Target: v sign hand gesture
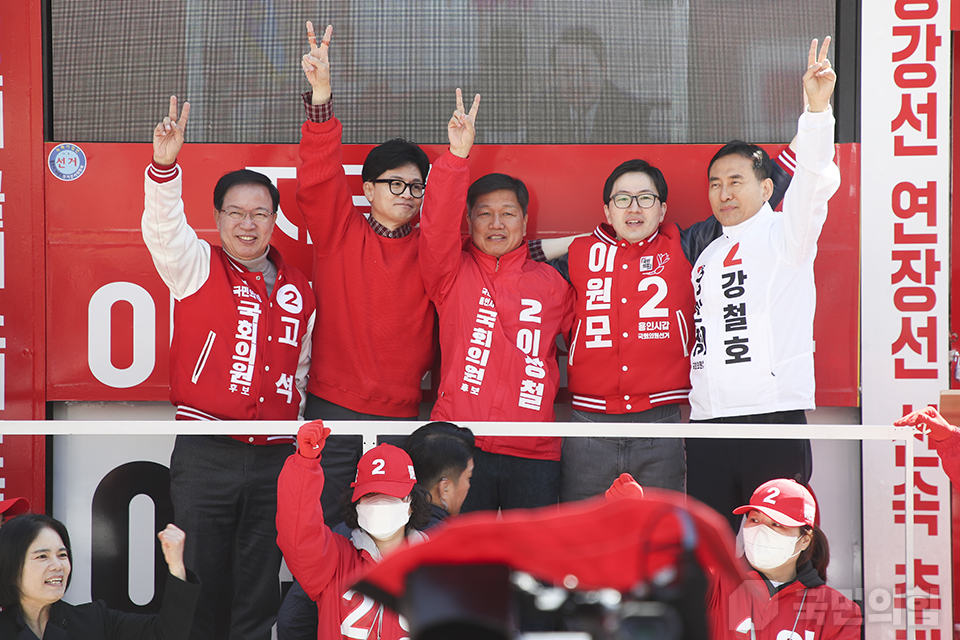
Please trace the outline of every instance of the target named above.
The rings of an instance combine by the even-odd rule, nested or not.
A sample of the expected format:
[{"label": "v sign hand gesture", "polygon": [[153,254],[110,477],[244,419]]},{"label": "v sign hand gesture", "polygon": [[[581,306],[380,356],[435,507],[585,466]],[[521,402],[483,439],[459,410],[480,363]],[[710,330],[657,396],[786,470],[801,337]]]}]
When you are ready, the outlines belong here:
[{"label": "v sign hand gesture", "polygon": [[318,45],[312,21],[306,21],[308,39],[311,49],[309,53],[304,55],[301,61],[301,65],[307,78],[313,89],[312,104],[317,105],[324,104],[331,99],[331,90],[329,56],[329,49],[332,32],[332,25],[328,25],[325,30],[321,41]]},{"label": "v sign hand gesture", "polygon": [[190,109],[190,102],[184,102],[182,112],[178,121],[177,114],[177,96],[171,96],[169,103],[169,114],[155,128],[153,138],[153,161],[160,165],[171,165],[175,163],[179,152],[185,142],[185,130]]},{"label": "v sign hand gesture", "polygon": [[448,135],[451,152],[458,157],[467,158],[474,142],[475,136],[475,123],[480,101],[480,95],[476,94],[469,113],[465,113],[461,89],[457,87],[456,92],[457,107],[448,124]]},{"label": "v sign hand gesture", "polygon": [[812,40],[808,55],[808,67],[803,77],[804,90],[808,100],[808,109],[812,112],[823,112],[829,105],[830,99],[833,93],[837,78],[836,74],[826,56],[831,42],[831,37],[827,35],[818,53],[817,49],[818,43],[817,39]]}]

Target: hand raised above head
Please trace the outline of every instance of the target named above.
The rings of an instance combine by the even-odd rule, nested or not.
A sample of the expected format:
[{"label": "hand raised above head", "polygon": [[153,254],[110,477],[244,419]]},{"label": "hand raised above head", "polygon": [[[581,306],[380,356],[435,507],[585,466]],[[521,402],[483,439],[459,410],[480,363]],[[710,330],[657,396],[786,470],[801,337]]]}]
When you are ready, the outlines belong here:
[{"label": "hand raised above head", "polygon": [[818,39],[812,39],[808,53],[808,67],[803,76],[803,84],[808,103],[808,109],[812,112],[822,112],[827,108],[835,87],[837,77],[827,56],[832,37],[827,36],[818,51]]},{"label": "hand raised above head", "polygon": [[313,89],[313,104],[322,104],[329,100],[331,93],[329,55],[329,50],[332,33],[332,25],[327,26],[322,37],[321,41],[318,45],[312,21],[307,21],[306,26],[310,51],[301,58],[301,65],[307,79]]},{"label": "hand raised above head", "polygon": [[185,133],[190,107],[189,102],[185,102],[178,120],[177,110],[178,100],[176,96],[170,96],[168,115],[155,127],[153,137],[153,159],[157,164],[166,165],[171,165],[175,163],[179,152],[185,142]]},{"label": "hand raised above head", "polygon": [[456,92],[457,107],[448,123],[448,136],[451,152],[459,157],[464,158],[468,157],[476,136],[475,124],[481,97],[476,93],[473,103],[469,112],[465,112],[461,89],[457,87]]}]

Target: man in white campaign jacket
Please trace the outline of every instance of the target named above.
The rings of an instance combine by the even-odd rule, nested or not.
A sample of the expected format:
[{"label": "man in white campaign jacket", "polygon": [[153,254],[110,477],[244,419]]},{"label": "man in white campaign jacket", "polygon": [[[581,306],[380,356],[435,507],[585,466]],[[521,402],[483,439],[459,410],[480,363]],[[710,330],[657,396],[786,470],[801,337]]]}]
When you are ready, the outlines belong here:
[{"label": "man in white campaign jacket", "polygon": [[[171,400],[177,407],[177,420],[295,420],[302,416],[316,304],[308,279],[270,246],[280,194],[267,176],[247,170],[226,173],[214,188],[214,216],[220,236],[220,247],[201,240],[187,222],[182,199],[182,171],[175,161],[183,144],[189,106],[187,102],[178,121],[176,98],[171,96],[169,114],[153,131],[153,161],[146,171],[142,233],[157,270],[175,299],[174,331],[170,349]],[[178,435],[171,459],[171,495],[177,524],[187,532],[186,561],[202,579],[201,592],[191,638],[269,639],[280,601],[279,569],[281,557],[276,541],[276,484],[283,463],[293,450],[294,436],[210,436],[197,424],[190,435]]]},{"label": "man in white campaign jacket", "polygon": [[[818,55],[816,39],[811,45],[803,85],[809,105],[799,121],[796,143],[796,166],[792,182],[785,194],[782,213],[774,212],[767,202],[772,192],[769,157],[759,147],[738,141],[728,143],[712,158],[709,169],[709,197],[714,214],[723,226],[723,235],[712,242],[697,259],[692,275],[695,296],[694,325],[695,342],[691,354],[691,420],[742,423],[806,424],[804,410],[814,409],[813,321],[816,302],[813,266],[819,237],[827,215],[827,203],[840,184],[839,168],[834,163],[834,117],[829,103],[837,78],[826,56],[830,38],[826,38]],[[774,477],[790,477],[806,484],[812,471],[809,440],[688,441],[688,493],[726,514],[747,500],[753,488]]]}]

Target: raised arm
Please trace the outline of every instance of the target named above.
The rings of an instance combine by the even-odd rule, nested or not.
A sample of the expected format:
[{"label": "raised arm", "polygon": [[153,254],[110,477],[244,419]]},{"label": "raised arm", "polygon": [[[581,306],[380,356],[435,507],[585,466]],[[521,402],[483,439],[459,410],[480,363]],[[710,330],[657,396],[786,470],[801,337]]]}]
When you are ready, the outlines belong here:
[{"label": "raised arm", "polygon": [[343,559],[337,539],[324,522],[320,498],[324,484],[324,477],[320,462],[320,455],[330,431],[319,419],[301,426],[297,435],[298,451],[288,457],[278,479],[277,542],[291,571],[311,598],[316,599],[338,572],[343,572]]},{"label": "raised arm", "polygon": [[459,270],[462,249],[461,238],[461,217],[466,209],[466,195],[470,178],[466,159],[472,147],[475,136],[475,124],[481,96],[476,95],[469,113],[465,111],[461,91],[458,87],[456,91],[457,107],[447,126],[450,149],[434,163],[424,197],[421,213],[421,235],[419,253],[421,273],[427,293],[438,307],[443,304]]},{"label": "raised arm", "polygon": [[799,121],[796,142],[796,167],[792,181],[784,196],[782,253],[787,263],[798,264],[810,258],[815,252],[818,239],[827,215],[827,203],[840,185],[839,169],[833,161],[835,153],[833,132],[834,122],[830,102],[836,82],[836,75],[827,56],[830,40],[827,36],[818,52],[818,40],[812,40],[808,53],[808,67],[803,76],[803,85],[809,104]]},{"label": "raised arm", "polygon": [[328,25],[318,45],[312,22],[306,22],[310,51],[301,58],[301,66],[312,90],[302,95],[307,121],[302,125],[299,149],[301,165],[298,169],[297,203],[313,242],[314,251],[321,256],[337,252],[348,228],[354,225],[368,225],[353,203],[353,196],[344,171],[341,140],[342,126],[334,116],[330,75],[329,51],[333,27]]},{"label": "raised arm", "polygon": [[170,573],[181,580],[186,580],[187,576],[185,566],[183,560],[183,556],[185,541],[185,533],[173,524],[168,524],[165,529],[158,533],[158,539],[160,540],[162,551]]},{"label": "raised arm", "polygon": [[177,96],[170,96],[168,114],[155,128],[153,134],[153,161],[146,171],[144,209],[141,225],[143,239],[151,254],[158,273],[175,298],[180,300],[196,292],[209,276],[210,246],[201,240],[187,222],[181,197],[182,189],[181,168],[175,163],[185,140],[185,133],[190,107],[186,101],[178,118]]}]

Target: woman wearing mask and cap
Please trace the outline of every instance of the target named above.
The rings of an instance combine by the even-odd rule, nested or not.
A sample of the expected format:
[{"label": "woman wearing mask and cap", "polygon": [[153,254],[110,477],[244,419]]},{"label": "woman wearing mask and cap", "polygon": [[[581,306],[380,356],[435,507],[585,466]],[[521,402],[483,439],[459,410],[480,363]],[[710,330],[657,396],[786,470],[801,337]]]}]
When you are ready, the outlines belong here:
[{"label": "woman wearing mask and cap", "polygon": [[302,425],[298,434],[298,452],[288,458],[279,477],[277,522],[278,544],[289,568],[307,594],[317,603],[319,618],[317,634],[319,639],[368,637],[383,640],[398,640],[409,636],[408,626],[401,616],[367,596],[353,592],[349,587],[365,567],[406,544],[426,539],[418,530],[427,524],[430,514],[429,499],[423,490],[416,487],[416,477],[411,459],[402,449],[384,444],[365,453],[359,461],[346,523],[353,529],[349,539],[333,533],[325,524],[320,499],[324,481],[319,455],[331,430],[319,420]]},{"label": "woman wearing mask and cap", "polygon": [[793,480],[774,479],[755,489],[749,504],[736,508],[733,513],[746,515],[742,530],[749,583],[740,587],[721,579],[712,585],[708,603],[714,626],[713,638],[735,638],[739,640],[801,640],[806,638],[860,640],[862,616],[858,605],[826,585],[826,570],[829,563],[829,548],[826,537],[816,524],[816,504],[812,495],[804,486]]}]

